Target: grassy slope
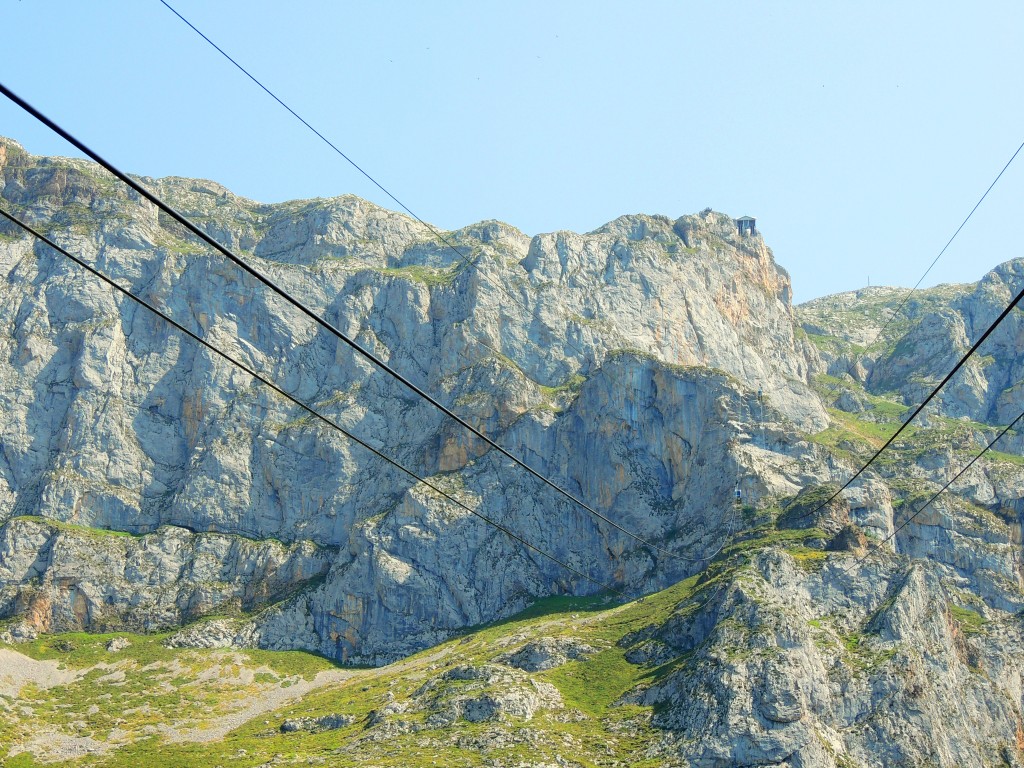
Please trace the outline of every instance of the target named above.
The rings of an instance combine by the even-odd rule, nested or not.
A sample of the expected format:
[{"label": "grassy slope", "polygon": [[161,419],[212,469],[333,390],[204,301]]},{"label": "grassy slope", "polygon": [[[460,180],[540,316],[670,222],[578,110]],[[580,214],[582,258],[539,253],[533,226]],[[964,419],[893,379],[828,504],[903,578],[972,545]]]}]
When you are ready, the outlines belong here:
[{"label": "grassy slope", "polygon": [[[864,402],[864,411],[853,413],[833,408],[827,409],[832,422],[828,428],[810,437],[812,441],[825,447],[835,454],[855,462],[865,461],[892,436],[914,409],[904,406],[895,395],[885,396],[872,395],[851,379],[842,380],[822,375],[815,378],[815,389],[828,400],[834,400],[844,392],[851,392]],[[997,430],[990,425],[939,416],[929,409],[925,414],[927,426],[921,426],[922,419],[920,415],[907,427],[879,459],[876,467],[887,475],[889,470],[896,472],[928,454],[951,452],[953,460],[950,465],[955,470],[963,466],[995,436]],[[992,450],[985,455],[981,464],[1022,465],[1024,458],[1013,454]]]},{"label": "grassy slope", "polygon": [[[673,615],[688,615],[744,564],[750,551],[764,546],[784,546],[800,559],[816,560],[824,554],[803,545],[821,534],[813,530],[786,531],[764,526],[744,541],[730,545],[707,571],[639,601],[617,605],[603,598],[548,597],[511,619],[469,631],[462,636],[385,668],[341,670],[325,659],[298,652],[168,649],[162,644],[168,635],[139,636],[70,634],[44,637],[13,649],[34,659],[51,660],[80,673],[73,682],[43,690],[27,684],[16,698],[0,698],[0,763],[15,767],[41,764],[27,752],[11,756],[11,745],[21,745],[40,732],[118,744],[113,750],[80,755],[64,764],[118,766],[232,765],[259,766],[269,762],[347,766],[431,765],[472,766],[495,760],[510,766],[543,754],[549,762],[561,757],[582,766],[606,765],[615,760],[638,766],[659,764],[636,757],[659,736],[650,724],[651,708],[619,702],[628,691],[655,681],[687,662],[687,656],[644,667],[627,661],[631,633],[664,623]],[[555,685],[565,708],[540,710],[529,720],[504,714],[500,720],[474,723],[461,719],[443,728],[427,724],[430,708],[411,709],[396,716],[407,732],[372,724],[373,713],[389,702],[415,704],[416,690],[432,679],[443,700],[464,691],[465,681],[442,677],[452,667],[495,663],[495,658],[534,639],[563,636],[578,639],[595,649],[587,658],[521,677]],[[352,725],[319,733],[282,733],[279,726],[287,718],[333,715],[352,715]],[[215,728],[227,722],[235,727],[200,744],[175,740],[196,730]],[[126,637],[132,644],[120,652],[107,652],[106,643],[114,637]],[[301,694],[287,701],[288,689]]]},{"label": "grassy slope", "polygon": [[[483,662],[503,651],[505,637],[569,633],[608,647],[625,630],[689,590],[685,584],[642,606],[595,612],[595,601],[562,599],[543,600],[518,618],[476,631],[386,669],[354,671],[352,679],[315,691],[269,715],[258,717],[218,742],[199,744],[170,744],[157,730],[164,726],[198,728],[211,725],[222,712],[273,687],[295,685],[295,677],[333,669],[331,662],[304,654],[216,650],[173,650],[162,647],[163,636],[127,636],[133,646],[114,655],[104,649],[112,636],[65,635],[45,638],[16,649],[36,659],[58,659],[70,669],[92,669],[76,682],[43,691],[27,685],[16,700],[22,716],[4,712],[0,743],[7,745],[24,740],[41,727],[74,736],[134,741],[105,756],[83,756],[77,764],[169,766],[187,764],[259,765],[276,756],[329,757],[332,765],[365,765],[370,756],[381,765],[414,763],[443,751],[446,765],[477,764],[481,755],[474,750],[441,749],[432,742],[458,737],[471,738],[494,725],[463,723],[445,733],[421,731],[410,738],[364,743],[346,755],[365,730],[371,711],[381,706],[388,692],[402,702],[430,675],[453,665]],[[623,659],[623,650],[606,647],[588,662],[575,662],[536,676],[549,679],[563,689],[566,704],[598,716],[633,683],[637,671]],[[277,728],[284,718],[340,713],[356,716],[353,726],[320,734],[281,734]],[[565,736],[579,738],[604,729],[600,721],[560,724],[539,715],[529,726],[553,739],[552,726]],[[37,765],[27,754],[7,759],[7,766]],[[511,756],[529,748],[520,743],[495,753]],[[611,716],[615,721],[632,714],[628,708]],[[245,683],[243,669],[256,674]],[[99,663],[115,665],[116,669],[93,667]]]}]

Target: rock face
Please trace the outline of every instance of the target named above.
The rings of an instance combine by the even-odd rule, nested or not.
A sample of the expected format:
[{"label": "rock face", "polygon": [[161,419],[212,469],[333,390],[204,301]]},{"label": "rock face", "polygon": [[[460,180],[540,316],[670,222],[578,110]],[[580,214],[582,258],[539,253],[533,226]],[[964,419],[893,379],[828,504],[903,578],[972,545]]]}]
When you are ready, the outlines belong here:
[{"label": "rock face", "polygon": [[[259,619],[255,637],[267,647],[303,647],[345,660],[382,661],[434,642],[460,627],[512,612],[537,595],[595,590],[597,581],[639,591],[655,588],[696,569],[735,522],[727,500],[744,466],[735,449],[753,418],[753,391],[762,386],[770,405],[757,413],[777,431],[825,426],[825,414],[808,388],[806,361],[794,333],[789,281],[758,236],[741,238],[727,216],[623,217],[588,235],[564,232],[530,238],[506,225],[490,221],[448,234],[466,261],[434,242],[421,224],[352,197],[268,206],[242,200],[210,181],[144,179],[145,183],[330,321],[519,456],[619,524],[690,559],[672,561],[592,517],[527,476],[306,320],[86,162],[32,157],[7,141],[0,191],[4,204],[163,310],[396,458],[590,576],[590,583],[525,550],[280,399],[129,301],[83,275],[75,265],[6,225],[1,230],[0,366],[3,455],[0,476],[0,520],[9,563],[32,562],[48,548],[45,522],[27,523],[24,517],[142,535],[143,551],[171,536],[182,559],[152,564],[176,586],[162,594],[121,561],[134,556],[116,539],[103,539],[97,557],[79,558],[75,577],[60,575],[60,564],[8,567],[5,614],[23,616],[29,600],[44,628],[170,627],[215,609],[277,604]],[[279,540],[271,568],[247,563],[224,551],[221,572],[193,596],[185,585],[197,551],[221,550],[228,534],[233,542]],[[87,585],[116,583],[118,574],[130,574],[100,611]],[[41,575],[42,592],[29,599],[27,581]],[[115,607],[123,601],[137,607],[137,619]],[[71,545],[74,528],[59,533]],[[281,602],[305,583],[301,596]]]},{"label": "rock face", "polygon": [[594,648],[585,643],[572,638],[544,638],[528,643],[519,649],[503,656],[499,659],[509,665],[530,672],[537,672],[557,667],[571,660],[585,659],[594,652]]},{"label": "rock face", "polygon": [[[833,376],[853,375],[872,394],[898,393],[908,405],[920,402],[997,318],[1011,300],[1024,288],[1024,259],[1018,258],[994,268],[976,285],[945,285],[908,295],[905,289],[874,288],[817,299],[797,308],[802,327],[816,344],[819,363],[811,368],[824,369]],[[1019,309],[1012,311],[934,401],[937,412],[947,416],[1003,425],[1012,422],[1024,408],[1024,313]],[[851,411],[852,402],[839,406]]]},{"label": "rock face", "polygon": [[941,568],[901,564],[886,556],[847,572],[851,563],[830,561],[819,568],[804,569],[789,555],[778,550],[760,552],[751,567],[704,600],[697,613],[682,611],[649,634],[676,656],[686,653],[688,662],[631,698],[655,707],[654,725],[663,731],[661,741],[649,749],[651,756],[679,755],[695,766],[776,764],[809,766],[886,765],[1020,765],[1021,658],[1016,649],[1022,638],[1018,620],[986,622],[987,609],[977,604],[961,605],[965,594],[948,583]]},{"label": "rock face", "polygon": [[424,724],[434,728],[450,725],[459,719],[472,723],[492,721],[508,716],[528,721],[541,709],[558,709],[564,707],[558,690],[552,684],[536,680],[510,669],[497,665],[458,666],[423,685],[413,695],[409,710],[429,713]]},{"label": "rock face", "polygon": [[37,632],[80,630],[100,632],[116,630],[148,631],[179,625],[211,613],[255,610],[304,587],[326,574],[334,552],[303,541],[288,546],[272,541],[253,541],[237,536],[218,534],[195,534],[169,525],[144,536],[121,535],[50,522],[39,518],[13,518],[0,528],[0,613],[19,616]]},{"label": "rock face", "polygon": [[[2,203],[139,295],[417,473],[575,569],[582,577],[520,545],[291,405],[10,225],[0,226],[0,442],[0,617],[10,617],[12,639],[39,631],[171,629],[213,613],[232,616],[178,631],[171,645],[312,650],[344,662],[381,664],[445,639],[462,628],[509,615],[539,596],[595,593],[607,585],[636,595],[700,572],[731,538],[774,519],[781,501],[807,487],[844,480],[862,444],[902,406],[884,396],[895,388],[908,404],[1021,281],[1020,263],[1005,264],[976,286],[922,294],[909,315],[921,336],[859,356],[896,294],[883,288],[824,300],[793,314],[789,279],[758,235],[739,236],[730,217],[710,211],[682,217],[624,216],[588,234],[560,232],[529,237],[503,223],[486,221],[446,235],[460,253],[439,245],[422,224],[350,196],[267,206],[239,198],[213,182],[170,178],[142,182],[318,313],[540,472],[643,540],[628,536],[536,481],[453,423],[85,161],[34,157],[5,139],[0,181]],[[1016,316],[934,416],[943,438],[925,450],[904,448],[909,467],[882,466],[843,497],[848,516],[822,534],[839,551],[856,550],[866,534],[885,537],[966,452],[992,434],[991,426],[1020,405],[1020,333]],[[982,462],[954,488],[963,500],[937,505],[896,540],[902,552],[945,561],[990,606],[1018,606],[1018,575],[1007,548],[1020,540],[1024,479],[1009,459]],[[816,392],[816,375],[848,365],[856,374],[832,422]],[[977,506],[1009,526],[982,539],[968,535]],[[781,691],[761,708],[786,718],[798,700]],[[1019,438],[1011,435],[1002,451],[1020,452]],[[964,414],[979,423],[941,422]]]},{"label": "rock face", "polygon": [[313,733],[340,729],[352,724],[354,720],[353,716],[341,714],[325,715],[327,716],[286,719],[279,728],[282,733],[293,733],[303,731]]},{"label": "rock face", "polygon": [[[305,649],[349,663],[383,664],[524,608],[540,596],[594,595],[606,587],[636,595],[669,587],[646,602],[605,608],[605,617],[546,619],[491,649],[494,628],[449,644],[444,671],[421,655],[408,662],[416,677],[315,716],[294,712],[259,738],[302,738],[300,732],[360,730],[358,749],[455,732],[468,750],[541,748],[546,727],[562,747],[590,751],[597,733],[610,749],[669,765],[788,765],[792,766],[1021,764],[1023,437],[1011,432],[933,503],[930,498],[1024,406],[1024,330],[1017,310],[928,412],[859,481],[834,499],[833,492],[882,443],[1024,283],[1024,260],[1007,262],[973,285],[919,291],[890,322],[905,293],[878,287],[791,307],[789,280],[759,236],[739,236],[732,218],[710,211],[684,217],[624,216],[588,234],[560,232],[529,237],[496,221],[445,234],[460,252],[437,245],[424,225],[353,197],[264,205],[239,198],[211,181],[145,178],[143,182],[347,334],[538,471],[634,535],[628,535],[536,481],[377,370],[84,161],[32,157],[7,139],[0,144],[0,202],[176,319],[459,500],[575,570],[545,558],[313,419],[7,224],[0,235],[0,642],[21,644],[49,632],[175,631],[158,641],[171,648]],[[134,649],[117,637],[105,646],[117,664]],[[640,752],[621,735],[643,732]]]}]

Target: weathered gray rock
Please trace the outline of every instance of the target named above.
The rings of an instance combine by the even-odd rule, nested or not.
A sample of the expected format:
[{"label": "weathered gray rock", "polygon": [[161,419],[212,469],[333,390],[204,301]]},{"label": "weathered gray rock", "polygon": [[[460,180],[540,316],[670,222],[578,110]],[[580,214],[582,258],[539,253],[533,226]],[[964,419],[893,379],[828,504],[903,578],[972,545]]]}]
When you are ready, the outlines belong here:
[{"label": "weathered gray rock", "polygon": [[22,622],[14,623],[11,629],[0,632],[0,642],[8,644],[12,644],[30,642],[38,638],[39,632],[33,627]]},{"label": "weathered gray rock", "polygon": [[[781,764],[815,766],[929,764],[948,766],[1020,760],[1013,736],[1017,728],[1022,660],[1014,645],[1020,640],[1019,622],[986,625],[973,608],[958,608],[950,572],[934,565],[903,566],[893,557],[871,560],[848,574],[842,562],[831,561],[819,570],[802,569],[784,552],[768,550],[716,591],[696,597],[697,613],[687,604],[654,635],[679,653],[692,652],[688,663],[640,693],[639,701],[656,706],[655,721],[665,734],[661,743],[650,748],[651,755],[675,755],[699,766]],[[990,684],[997,669],[1005,685]]]},{"label": "weathered gray rock", "polygon": [[460,719],[475,723],[494,721],[507,717],[528,721],[540,710],[561,709],[564,705],[557,689],[549,683],[535,679],[523,673],[503,666],[489,664],[477,666],[457,666],[423,684],[413,695],[412,710],[427,713],[426,724],[433,728],[445,727]]},{"label": "weathered gray rock", "polygon": [[[343,330],[541,470],[627,526],[697,557],[718,545],[728,524],[727,490],[740,469],[723,478],[717,468],[738,466],[728,441],[750,415],[749,392],[763,385],[771,418],[784,429],[824,426],[824,413],[806,387],[806,364],[794,335],[788,278],[759,238],[739,238],[729,217],[712,213],[680,218],[625,216],[590,234],[558,233],[529,238],[507,225],[488,221],[447,235],[473,260],[470,266],[432,240],[424,225],[352,197],[269,206],[238,198],[210,181],[143,179],[151,187]],[[423,487],[272,395],[48,250],[5,227],[0,247],[3,299],[0,303],[0,403],[4,460],[0,469],[0,519],[29,515],[82,526],[162,536],[163,526],[313,546],[332,559],[300,574],[327,580],[260,619],[259,642],[269,647],[305,647],[348,660],[386,660],[525,605],[532,596],[597,588],[541,563],[458,510],[444,508]],[[652,558],[647,548],[602,526],[504,462],[204,248],[176,224],[109,181],[88,162],[33,157],[6,141],[2,193],[6,202],[78,254],[423,475],[465,486],[465,497],[559,556],[590,568],[595,579],[653,588],[686,572]],[[287,598],[305,580],[263,578],[228,558],[222,573],[193,597],[132,587],[139,618],[104,607],[104,628],[169,626],[230,605],[246,610]],[[98,625],[65,587],[48,593],[51,629]],[[78,579],[97,585],[117,583],[118,554],[109,563],[105,543]],[[0,584],[11,595],[0,615],[24,611],[27,570]],[[243,577],[264,592],[250,597],[220,585]],[[47,547],[39,535],[11,545]],[[727,427],[711,441],[704,436],[719,422]]]},{"label": "weathered gray rock", "polygon": [[318,717],[312,717],[290,718],[283,721],[280,727],[281,733],[288,733],[303,732],[316,733],[343,728],[348,726],[355,722],[355,717],[345,714],[331,714]]},{"label": "weathered gray rock", "polygon": [[127,638],[121,637],[117,637],[110,640],[106,645],[106,650],[111,653],[116,653],[131,646],[132,644]]},{"label": "weathered gray rock", "polygon": [[[747,527],[766,524],[802,489],[844,482],[853,468],[855,434],[829,448],[817,434],[830,420],[811,387],[813,373],[850,374],[840,407],[873,424],[877,397],[891,387],[910,405],[1021,284],[1021,261],[997,268],[979,284],[924,291],[895,330],[921,330],[901,344],[886,336],[862,356],[901,294],[893,289],[870,289],[801,307],[798,332],[788,280],[759,236],[739,237],[729,216],[712,212],[683,217],[625,216],[587,234],[560,232],[530,237],[496,221],[446,233],[471,263],[435,242],[423,224],[352,197],[262,206],[210,182],[181,179],[143,181],[330,321],[544,474],[642,538],[681,556],[673,559],[597,520],[513,467],[200,245],[173,222],[114,185],[83,161],[37,158],[4,141],[0,197],[67,247],[440,487],[594,579],[573,576],[305,415],[6,225],[0,229],[0,614],[14,640],[42,631],[180,629],[170,643],[184,647],[303,648],[346,662],[383,663],[448,638],[463,628],[509,615],[541,595],[595,593],[602,582],[638,594],[694,574]],[[830,679],[836,655],[816,648],[812,622],[838,615],[830,641],[865,629],[869,611],[883,611],[866,647],[884,656],[898,641],[917,678],[946,675],[932,687],[940,701],[965,681],[962,667],[937,661],[947,639],[940,626],[881,616],[903,574],[890,564],[847,579],[828,569],[810,576],[781,557],[759,561],[763,584],[738,583],[691,620],[679,615],[626,650],[634,663],[659,664],[693,653],[698,673],[672,676],[644,695],[661,706],[673,757],[699,764],[833,765],[836,755],[901,762],[903,753],[925,759],[920,737],[898,719],[917,704],[894,671],[870,679]],[[933,563],[946,595],[986,611],[1019,611],[1024,474],[1013,461],[980,461],[943,500],[895,531],[956,470],[956,462],[1023,406],[1019,312],[943,398],[933,419],[966,416],[976,421],[897,468],[879,466],[825,511],[793,524],[823,527],[820,543],[850,553],[894,533],[888,548]],[[429,722],[525,720],[560,705],[551,691],[519,669],[498,663],[481,679],[439,682],[419,695]],[[969,678],[970,700],[987,739],[1008,722],[990,687]],[[373,739],[420,727],[391,702],[377,709]],[[969,652],[1016,675],[1006,637]],[[572,655],[537,647],[520,660],[536,668]],[[943,745],[938,763],[970,762],[966,750]],[[1019,433],[1000,443],[1001,451],[1024,451]],[[910,651],[927,640],[932,657],[922,662]],[[885,696],[899,689],[898,710],[884,712]]]},{"label": "weathered gray rock", "polygon": [[234,648],[255,647],[257,639],[256,631],[252,622],[227,619],[214,619],[207,621],[202,621],[184,628],[175,633],[164,642],[165,646],[171,648]]},{"label": "weathered gray rock", "polygon": [[[842,377],[848,371],[872,393],[899,392],[909,406],[921,401],[994,321],[1024,286],[1024,259],[1018,258],[997,266],[976,285],[944,285],[916,292],[907,299],[907,289],[871,288],[817,299],[797,308],[797,317],[814,343],[814,352],[808,359],[816,371]],[[1000,425],[1009,423],[1024,410],[1024,370],[1020,361],[1024,350],[1024,314],[1018,309],[1008,316],[934,401],[940,414]],[[864,401],[855,393],[841,392],[836,405],[847,411],[859,411]]]},{"label": "weathered gray rock", "polygon": [[515,651],[504,654],[496,660],[528,672],[536,672],[560,666],[571,660],[583,660],[596,651],[593,647],[574,638],[566,637],[546,637],[530,642]]},{"label": "weathered gray rock", "polygon": [[20,623],[38,631],[113,630],[153,631],[177,626],[211,612],[252,611],[265,605],[273,598],[307,586],[326,572],[333,553],[304,541],[287,546],[275,541],[254,541],[237,536],[212,533],[196,534],[170,525],[140,537],[50,522],[44,519],[18,517],[0,525],[0,612],[18,616]]},{"label": "weathered gray rock", "polygon": [[[813,530],[791,551],[758,548],[736,572],[720,573],[668,617],[622,641],[627,662],[661,668],[650,684],[623,697],[652,706],[663,737],[640,755],[664,765],[1020,765],[1021,528],[1024,475],[1011,457],[982,460],[927,509],[923,502],[1024,406],[1020,312],[1015,313],[919,423],[932,444],[904,446],[898,466],[882,463],[823,510],[814,510],[814,491],[846,481],[869,428],[886,423],[919,399],[1024,283],[1021,259],[999,267],[975,285],[921,291],[875,343],[903,292],[881,287],[825,298],[800,308],[797,332],[788,279],[758,236],[740,238],[727,215],[624,216],[589,234],[560,232],[532,237],[490,221],[447,234],[473,263],[434,243],[424,225],[350,196],[270,206],[243,200],[210,181],[144,180],[332,322],[541,471],[632,531],[686,559],[673,560],[596,520],[524,476],[193,241],[180,227],[109,183],[86,162],[31,157],[4,141],[0,185],[4,202],[159,306],[456,496],[599,581],[641,593],[701,571],[725,543],[746,546],[777,523]],[[41,631],[177,629],[170,646],[304,648],[346,661],[385,662],[521,608],[537,595],[594,593],[600,586],[568,574],[285,404],[5,225],[0,230],[0,607],[4,642],[30,640]],[[466,749],[524,748],[522,724],[539,717],[571,722],[557,689],[529,672],[585,659],[590,649],[552,638],[509,648],[491,664],[462,664],[427,679],[408,702],[385,699],[366,721],[368,740],[471,723]],[[825,411],[809,385],[820,372],[842,378],[836,406],[855,418],[829,451]],[[312,731],[352,724],[346,715],[286,720],[286,730]],[[998,448],[1020,455],[1024,436],[1011,433]],[[883,550],[861,565],[852,559],[891,535]]]}]

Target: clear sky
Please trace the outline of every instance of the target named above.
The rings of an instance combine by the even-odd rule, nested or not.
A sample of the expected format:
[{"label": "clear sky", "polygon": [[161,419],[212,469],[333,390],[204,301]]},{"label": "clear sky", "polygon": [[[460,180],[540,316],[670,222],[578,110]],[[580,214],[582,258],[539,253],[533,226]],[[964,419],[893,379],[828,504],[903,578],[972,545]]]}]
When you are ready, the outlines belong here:
[{"label": "clear sky", "polygon": [[[624,213],[659,213],[674,217],[710,206],[735,216],[753,215],[779,263],[791,272],[797,301],[868,284],[913,285],[1024,138],[1024,2],[1001,2],[496,2],[359,2],[236,0],[168,0],[428,222],[450,229],[494,217],[532,234],[559,229],[588,231]],[[155,0],[0,0],[0,80],[129,173],[213,178],[242,195],[266,202],[350,193],[396,207],[282,110]],[[1023,151],[925,283],[973,281],[1000,262],[1022,255]],[[73,154],[70,148],[0,97],[0,131],[38,154]]]}]

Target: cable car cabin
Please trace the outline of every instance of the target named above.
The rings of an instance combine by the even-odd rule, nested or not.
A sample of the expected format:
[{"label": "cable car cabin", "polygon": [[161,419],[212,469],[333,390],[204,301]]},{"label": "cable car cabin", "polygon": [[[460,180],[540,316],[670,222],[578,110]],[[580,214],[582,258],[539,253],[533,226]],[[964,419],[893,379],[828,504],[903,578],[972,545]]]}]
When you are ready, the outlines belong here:
[{"label": "cable car cabin", "polygon": [[738,230],[738,234],[742,236],[753,235],[757,235],[756,226],[756,219],[747,215],[735,220]]}]

